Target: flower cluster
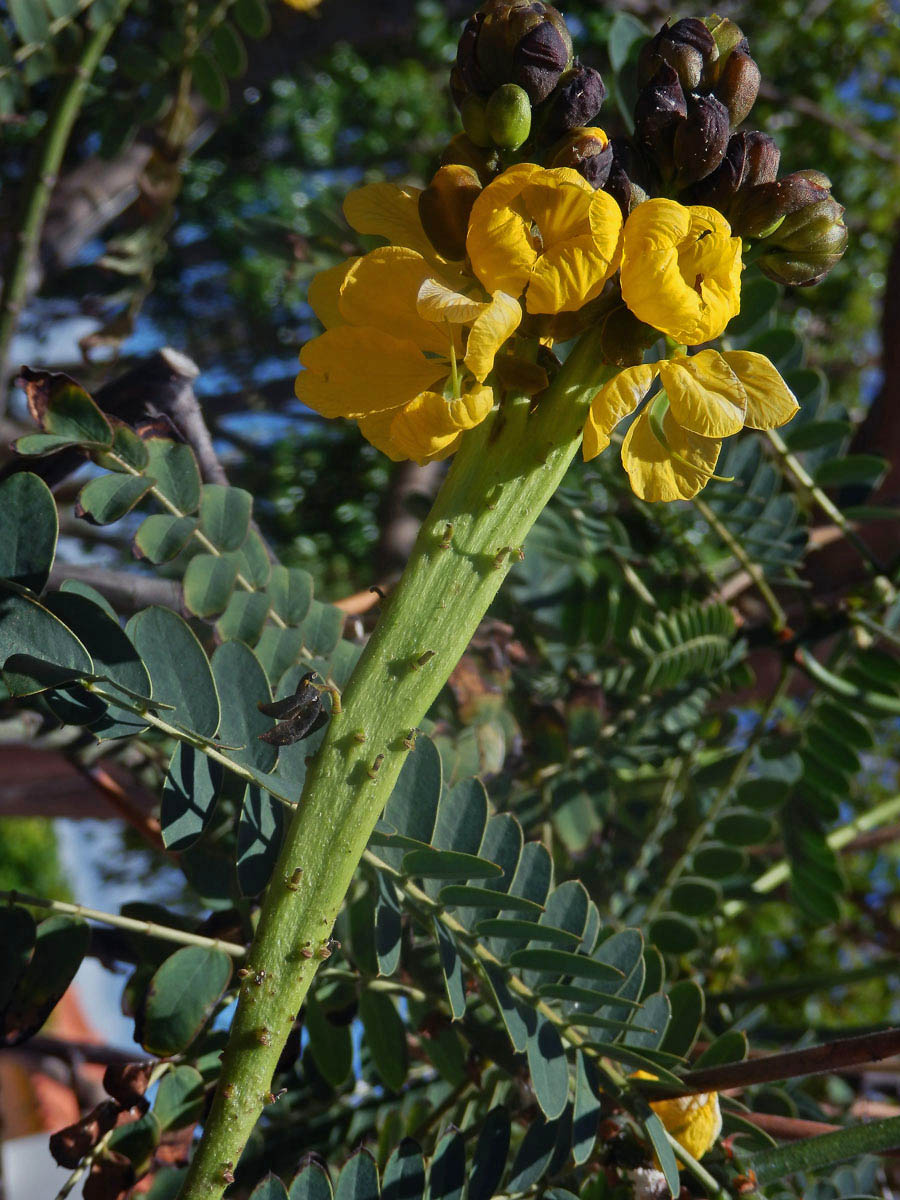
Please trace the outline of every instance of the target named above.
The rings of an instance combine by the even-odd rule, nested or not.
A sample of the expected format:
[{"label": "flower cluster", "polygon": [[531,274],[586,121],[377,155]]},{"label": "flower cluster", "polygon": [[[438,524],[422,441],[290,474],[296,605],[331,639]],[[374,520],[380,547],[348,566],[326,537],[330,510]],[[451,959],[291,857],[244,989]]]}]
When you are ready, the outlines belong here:
[{"label": "flower cluster", "polygon": [[596,326],[603,360],[622,369],[593,397],[584,427],[583,454],[589,460],[608,447],[620,422],[631,419],[621,443],[622,460],[635,494],[646,500],[690,499],[713,477],[723,440],[744,428],[771,429],[791,419],[798,403],[771,363],[758,353],[709,347],[739,312],[746,248],[769,274],[796,283],[811,283],[840,258],[847,236],[827,180],[811,171],[777,180],[778,154],[765,134],[732,131],[755,101],[760,75],[739,30],[730,21],[686,19],[662,28],[640,54],[635,140],[611,142],[594,121],[605,91],[598,75],[578,62],[560,14],[540,0],[489,0],[464,30],[452,84],[468,132],[455,138],[426,189],[372,183],[348,195],[343,211],[352,229],[387,243],[316,276],[308,300],[326,330],[303,348],[296,388],[299,399],[323,416],[356,419],[363,436],[392,459],[422,463],[448,457],[508,394],[529,395],[535,405],[561,365],[555,346]]}]

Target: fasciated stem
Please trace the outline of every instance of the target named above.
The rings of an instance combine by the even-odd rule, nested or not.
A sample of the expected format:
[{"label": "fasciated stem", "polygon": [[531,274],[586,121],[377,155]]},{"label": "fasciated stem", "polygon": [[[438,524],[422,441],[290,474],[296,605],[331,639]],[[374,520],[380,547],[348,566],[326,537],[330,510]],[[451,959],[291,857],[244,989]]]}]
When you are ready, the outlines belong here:
[{"label": "fasciated stem", "polygon": [[519,557],[525,537],[562,478],[578,446],[589,400],[613,370],[603,364],[595,332],[584,335],[533,411],[530,399],[508,397],[500,409],[466,436],[420,533],[403,577],[392,595],[343,695],[341,712],[333,715],[327,735],[308,772],[305,787],[267,893],[247,964],[252,974],[265,970],[266,986],[242,987],[214,1103],[179,1197],[183,1200],[218,1200],[268,1096],[279,1055],[317,969],[329,953],[328,940],[346,891],[416,735],[416,728],[460,658],[509,569]]}]

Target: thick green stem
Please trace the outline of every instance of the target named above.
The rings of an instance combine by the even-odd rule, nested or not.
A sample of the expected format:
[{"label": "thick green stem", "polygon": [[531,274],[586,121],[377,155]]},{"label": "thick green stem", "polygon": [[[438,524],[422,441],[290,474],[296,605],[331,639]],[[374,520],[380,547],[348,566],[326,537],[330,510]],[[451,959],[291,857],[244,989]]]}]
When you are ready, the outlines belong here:
[{"label": "thick green stem", "polygon": [[558,485],[579,444],[587,403],[611,370],[602,364],[596,337],[589,333],[580,341],[533,413],[528,399],[507,399],[501,410],[468,434],[422,528],[403,577],[390,598],[342,699],[342,711],[333,715],[327,736],[308,773],[302,797],[270,884],[247,965],[252,973],[265,970],[266,985],[242,988],[213,1106],[180,1196],[182,1200],[218,1200],[265,1102],[280,1052],[318,966],[328,954],[327,942],[349,884],[415,737],[414,731],[459,660],[536,519]]},{"label": "thick green stem", "polygon": [[128,0],[120,0],[114,14],[90,35],[69,80],[61,88],[30,172],[16,241],[5,271],[0,299],[0,369],[5,370],[10,343],[16,329],[27,294],[29,277],[36,257],[47,209],[74,123],[81,109],[87,87],[113,32],[127,7]]}]

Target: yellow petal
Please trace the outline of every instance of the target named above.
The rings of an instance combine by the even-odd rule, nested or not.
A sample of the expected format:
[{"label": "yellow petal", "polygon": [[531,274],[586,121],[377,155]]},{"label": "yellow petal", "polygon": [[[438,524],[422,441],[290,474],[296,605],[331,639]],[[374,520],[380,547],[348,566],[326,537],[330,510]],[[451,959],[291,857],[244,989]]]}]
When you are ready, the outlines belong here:
[{"label": "yellow petal", "polygon": [[633,412],[648,391],[658,371],[658,364],[644,364],[622,370],[597,393],[592,402],[584,428],[583,453],[585,461],[591,460],[608,447],[612,430],[626,416]]},{"label": "yellow petal", "polygon": [[315,314],[326,329],[332,328],[344,321],[338,306],[341,289],[349,273],[358,261],[359,257],[352,257],[332,267],[319,272],[311,280],[308,288],[307,299]]},{"label": "yellow petal", "polygon": [[402,461],[408,456],[394,444],[390,432],[393,420],[399,410],[395,408],[382,412],[359,418],[358,423],[360,431],[369,443],[393,461]]},{"label": "yellow petal", "polygon": [[442,395],[431,391],[424,392],[402,408],[394,417],[390,429],[390,440],[394,448],[420,465],[426,462],[446,457],[454,451],[464,431],[480,423],[489,413],[493,405],[493,393],[491,388],[480,387],[451,402],[447,402]]},{"label": "yellow petal", "polygon": [[756,429],[769,429],[779,427],[793,418],[799,407],[797,400],[774,366],[763,354],[747,351],[724,351],[722,356],[740,380],[747,394],[747,410],[744,425]]},{"label": "yellow petal", "polygon": [[421,349],[446,356],[449,349],[450,333],[445,323],[437,325],[420,317],[417,310],[417,298],[421,285],[434,269],[419,253],[407,248],[390,246],[377,249],[359,259],[347,275],[341,291],[339,309],[345,321],[356,326],[368,326],[395,337],[412,341]]},{"label": "yellow petal", "polygon": [[496,353],[518,326],[523,315],[518,300],[499,290],[492,297],[490,302],[477,317],[472,325],[466,345],[465,364],[479,383],[483,382],[492,369]]},{"label": "yellow petal", "polygon": [[427,257],[434,256],[434,251],[422,227],[418,209],[418,198],[422,189],[388,183],[376,183],[366,185],[349,193],[344,201],[343,212],[350,226],[358,232],[383,237],[393,245],[412,248]]},{"label": "yellow petal", "polygon": [[651,1102],[651,1107],[661,1119],[666,1129],[692,1158],[700,1159],[714,1144],[722,1129],[722,1120],[717,1093],[713,1092]]},{"label": "yellow petal", "polygon": [[747,404],[747,395],[735,372],[717,351],[709,349],[690,357],[683,356],[660,363],[660,376],[662,385],[668,396],[672,416],[684,429],[708,438],[722,438],[736,433],[743,427]]},{"label": "yellow petal", "polygon": [[540,255],[533,268],[526,294],[526,307],[530,314],[551,314],[576,311],[600,294],[610,273],[609,261],[599,258],[592,233],[588,232],[580,237],[559,243]]},{"label": "yellow petal", "polygon": [[589,232],[590,228],[589,212],[595,190],[572,168],[555,168],[541,171],[530,179],[522,191],[522,199],[528,213],[539,229],[544,253],[558,243]]},{"label": "yellow petal", "polygon": [[612,275],[619,267],[622,255],[623,239],[623,221],[621,211],[616,201],[608,193],[598,190],[593,193],[589,210],[589,226],[594,239],[596,257],[607,264],[607,274]]},{"label": "yellow petal", "polygon": [[417,295],[416,306],[419,316],[428,321],[434,322],[471,323],[489,306],[487,302],[474,299],[452,289],[433,277],[428,277],[422,282]]},{"label": "yellow petal", "polygon": [[721,447],[721,440],[704,438],[681,429],[669,411],[663,419],[663,429],[669,448],[664,447],[652,431],[646,409],[634,421],[625,436],[622,447],[622,462],[628,474],[632,489],[639,498],[649,501],[671,501],[691,498],[703,488],[714,470]]},{"label": "yellow petal", "polygon": [[643,202],[629,215],[624,228],[621,273],[622,296],[629,308],[639,319],[687,345],[695,345],[719,335],[740,307],[741,239],[731,236],[727,221],[714,210],[701,206],[686,207],[662,197]]},{"label": "yellow petal", "polygon": [[470,216],[467,240],[467,251],[475,274],[487,291],[492,293],[500,289],[517,297],[525,286],[538,253],[536,240],[531,233],[531,221],[523,206],[521,194],[529,179],[542,169],[534,164],[522,163],[510,167],[489,184],[476,199]]},{"label": "yellow petal", "polygon": [[447,376],[447,362],[426,358],[414,343],[373,329],[341,325],[308,342],[301,351],[300,361],[305,369],[298,375],[295,385],[296,394],[302,402],[325,417],[358,417],[400,406]]}]

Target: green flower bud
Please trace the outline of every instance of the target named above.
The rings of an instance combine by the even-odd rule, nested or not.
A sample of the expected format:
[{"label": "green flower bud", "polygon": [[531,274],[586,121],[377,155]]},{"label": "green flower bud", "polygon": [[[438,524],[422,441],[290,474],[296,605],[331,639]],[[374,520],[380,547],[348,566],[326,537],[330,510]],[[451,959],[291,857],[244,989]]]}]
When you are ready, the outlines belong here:
[{"label": "green flower bud", "polygon": [[674,69],[684,90],[693,91],[697,89],[706,66],[718,57],[718,49],[712,34],[703,22],[695,18],[687,18],[677,21],[670,28],[667,21],[657,34],[642,47],[638,61],[638,82],[643,86],[650,82],[662,65],[666,64]]},{"label": "green flower bud", "polygon": [[821,280],[841,258],[846,248],[849,235],[843,220],[844,208],[834,199],[826,188],[817,188],[818,198],[788,214],[773,233],[762,241],[765,251],[757,261],[763,273],[776,281],[796,286],[809,286]]},{"label": "green flower bud", "polygon": [[441,165],[460,165],[468,167],[476,172],[483,186],[487,185],[499,170],[499,164],[496,152],[493,148],[485,148],[478,146],[464,134],[457,134],[448,144],[441,156]]},{"label": "green flower bud", "polygon": [[485,118],[487,131],[493,143],[502,149],[513,151],[519,148],[528,138],[531,128],[531,105],[527,93],[517,85],[509,83],[496,88],[485,106]]},{"label": "green flower bud", "polygon": [[612,148],[604,131],[596,127],[580,127],[572,130],[551,149],[549,162],[551,167],[568,167],[576,170],[595,188],[602,188],[608,177],[613,158]]},{"label": "green flower bud", "polygon": [[435,249],[444,257],[452,261],[464,259],[466,251],[466,237],[471,209],[482,188],[478,175],[471,167],[458,164],[441,166],[427,187],[420,193],[418,201],[419,215],[425,232]]},{"label": "green flower bud", "polygon": [[469,139],[477,146],[484,147],[489,147],[492,141],[487,122],[485,101],[475,93],[470,93],[461,104],[461,116],[464,130]]}]

